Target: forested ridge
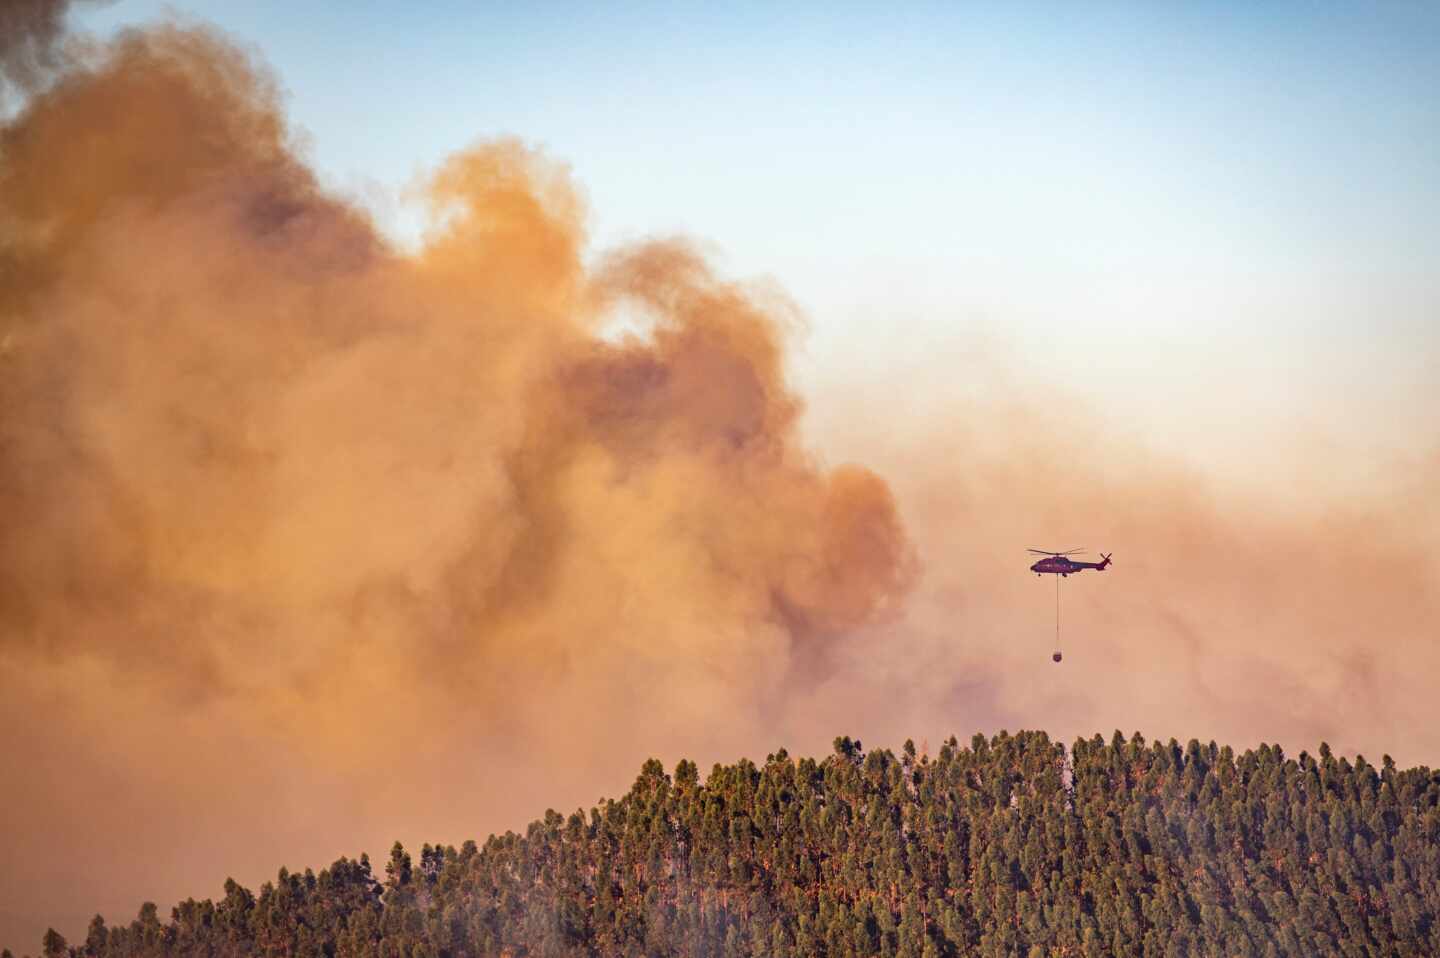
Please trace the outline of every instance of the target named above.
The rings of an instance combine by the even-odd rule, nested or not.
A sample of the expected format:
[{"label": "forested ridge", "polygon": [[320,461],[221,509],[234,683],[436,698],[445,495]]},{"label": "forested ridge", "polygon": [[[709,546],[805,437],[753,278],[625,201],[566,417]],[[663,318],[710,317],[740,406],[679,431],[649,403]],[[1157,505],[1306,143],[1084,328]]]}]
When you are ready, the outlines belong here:
[{"label": "forested ridge", "polygon": [[1440,956],[1440,772],[1336,757],[1328,747],[1292,758],[1269,744],[1237,755],[1229,747],[1096,736],[1067,749],[1041,732],[1004,733],[963,746],[952,738],[931,757],[907,743],[899,755],[842,738],[823,761],[774,753],[762,764],[716,765],[703,783],[694,762],[681,761],[671,776],[657,760],[646,762],[628,795],[567,816],[550,811],[526,830],[456,847],[424,845],[415,859],[397,843],[383,867],[344,858],[318,873],[281,871],[256,894],[228,880],[220,901],[184,901],[164,923],[151,903],[130,923],[110,927],[97,915],[84,941],[72,945],[52,930],[42,943],[45,956],[522,956],[601,955],[1050,956]]}]

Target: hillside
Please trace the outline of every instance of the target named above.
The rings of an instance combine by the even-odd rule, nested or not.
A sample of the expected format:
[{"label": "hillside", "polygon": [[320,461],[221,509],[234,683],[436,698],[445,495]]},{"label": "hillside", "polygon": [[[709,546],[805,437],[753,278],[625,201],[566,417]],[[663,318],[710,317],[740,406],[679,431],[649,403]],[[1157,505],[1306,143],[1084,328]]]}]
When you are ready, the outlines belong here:
[{"label": "hillside", "polygon": [[185,901],[164,924],[151,904],[131,923],[107,929],[98,916],[83,944],[47,935],[44,953],[104,956],[787,955],[921,956],[1438,955],[1440,945],[1440,772],[1333,757],[1328,747],[1292,759],[1269,745],[1236,756],[1229,747],[1095,736],[1066,749],[1040,732],[1003,733],[962,747],[953,737],[934,756],[861,750],[860,743],[837,738],[834,754],[820,761],[777,753],[764,762],[716,766],[702,783],[694,762],[681,762],[671,776],[652,759],[626,796],[566,817],[551,811],[525,831],[458,848],[424,846],[415,860],[397,844],[378,875],[367,858],[338,861],[318,874],[281,872],[256,895],[230,881],[220,901]]}]

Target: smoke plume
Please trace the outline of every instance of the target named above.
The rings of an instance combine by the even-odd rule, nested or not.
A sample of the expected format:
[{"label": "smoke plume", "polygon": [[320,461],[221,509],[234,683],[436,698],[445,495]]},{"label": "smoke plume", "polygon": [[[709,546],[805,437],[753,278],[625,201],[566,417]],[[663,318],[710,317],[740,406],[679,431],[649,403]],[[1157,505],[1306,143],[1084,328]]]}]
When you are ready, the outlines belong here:
[{"label": "smoke plume", "polygon": [[[63,66],[0,131],[0,775],[6,784],[0,942],[30,948],[48,924],[74,936],[95,911],[125,922],[142,900],[214,894],[227,873],[253,885],[281,864],[316,865],[401,839],[456,842],[623,789],[644,757],[724,759],[786,747],[813,751],[843,731],[877,741],[1024,725],[1069,735],[1119,726],[1164,734],[1392,748],[1406,762],[1440,754],[1427,675],[1437,675],[1435,565],[1418,543],[1437,517],[1423,495],[1398,493],[1340,507],[1312,496],[1278,511],[1128,446],[1083,412],[1049,413],[996,398],[891,416],[884,384],[835,392],[813,418],[895,482],[858,466],[830,467],[800,439],[802,405],[784,376],[797,311],[775,293],[722,279],[683,241],[650,242],[592,257],[584,201],[565,167],[518,142],[490,142],[450,159],[429,181],[433,229],[418,254],[393,249],[362,210],[325,193],[292,145],[273,79],[217,35],[177,25],[129,33],[67,65],[54,54],[64,3],[6,5],[0,72],[26,89]],[[1070,657],[1050,664],[1052,583],[1024,575],[1023,547],[1113,549],[1114,569],[1064,582]],[[643,331],[618,335],[616,318],[640,316]],[[953,377],[983,378],[979,360]]]},{"label": "smoke plume", "polygon": [[[593,784],[630,750],[752,740],[838,638],[895,617],[917,567],[887,484],[861,467],[824,468],[796,439],[800,403],[784,382],[783,349],[793,310],[773,297],[721,280],[682,242],[655,242],[619,251],[586,268],[584,204],[563,167],[512,141],[481,146],[450,160],[429,183],[437,227],[418,256],[396,254],[361,212],[323,193],[291,147],[271,79],[206,30],[170,27],[124,36],[86,67],[71,70],[0,133],[0,313],[6,350],[0,387],[0,644],[7,729],[28,729],[9,782],[27,782],[5,825],[29,869],[69,813],[105,834],[139,829],[184,858],[190,875],[233,867],[235,847],[203,849],[259,830],[277,807],[314,801],[322,780],[339,791],[320,842],[299,840],[304,855],[334,844],[334,819],[436,822],[457,833],[534,805],[556,780]],[[58,20],[59,6],[34,8],[30,59]],[[618,310],[647,317],[645,335],[604,336]],[[20,871],[6,875],[2,898],[35,907]],[[166,875],[163,856],[130,863],[130,875]],[[64,869],[92,870],[81,848],[66,847]],[[112,784],[102,802],[83,779]]]}]

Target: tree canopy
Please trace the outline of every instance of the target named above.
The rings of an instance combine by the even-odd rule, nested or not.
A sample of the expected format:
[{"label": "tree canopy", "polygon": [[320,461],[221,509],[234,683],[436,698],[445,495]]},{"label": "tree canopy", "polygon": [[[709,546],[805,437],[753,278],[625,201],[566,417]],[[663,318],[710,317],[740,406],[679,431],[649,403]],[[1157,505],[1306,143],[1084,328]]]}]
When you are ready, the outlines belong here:
[{"label": "tree canopy", "polygon": [[1440,954],[1440,772],[1335,757],[1327,746],[1291,758],[1271,744],[1236,755],[1230,747],[1097,735],[1066,748],[1041,732],[1002,733],[963,745],[952,738],[932,757],[907,742],[898,756],[842,737],[824,760],[775,755],[713,768],[703,783],[694,762],[681,761],[670,775],[657,760],[646,761],[628,795],[566,816],[551,810],[525,830],[455,847],[425,844],[416,859],[397,842],[378,878],[366,856],[300,874],[283,869],[256,894],[228,880],[221,900],[182,901],[164,924],[148,902],[130,924],[110,927],[97,915],[80,944],[51,931],[42,943],[45,956],[235,956],[435,958],[479,956],[955,956],[1423,956]]}]

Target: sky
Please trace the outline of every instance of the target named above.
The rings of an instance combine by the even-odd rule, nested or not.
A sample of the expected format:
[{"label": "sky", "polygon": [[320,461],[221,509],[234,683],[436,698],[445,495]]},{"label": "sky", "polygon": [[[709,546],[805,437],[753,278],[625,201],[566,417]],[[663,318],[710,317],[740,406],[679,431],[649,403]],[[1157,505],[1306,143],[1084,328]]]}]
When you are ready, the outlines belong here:
[{"label": "sky", "polygon": [[[378,202],[382,224],[413,237],[420,217],[402,207],[404,188],[450,153],[482,137],[514,135],[572,166],[592,205],[595,245],[673,232],[703,239],[732,276],[771,277],[802,306],[812,325],[792,368],[805,389],[879,389],[898,364],[936,367],[960,337],[997,339],[1034,378],[1095,402],[1151,442],[1236,477],[1246,473],[1224,454],[1239,444],[1260,457],[1276,452],[1272,422],[1298,417],[1319,433],[1370,434],[1386,451],[1412,440],[1414,391],[1435,372],[1434,328],[1440,295],[1440,125],[1440,66],[1433,55],[1440,17],[1432,5],[1196,4],[914,4],[901,17],[875,6],[631,4],[603,11],[576,5],[388,4],[193,3],[176,6],[125,0],[85,16],[100,30],[170,11],[221,25],[274,65],[317,169],[338,188]],[[891,345],[883,355],[862,344],[880,337]],[[1343,478],[1366,467],[1337,463]]]},{"label": "sky", "polygon": [[[227,874],[253,887],[275,873],[421,841],[458,843],[625,790],[643,761],[823,753],[840,733],[890,747],[1007,728],[1285,745],[1440,765],[1437,379],[1440,368],[1440,14],[1433,5],[1179,4],[752,5],[172,4],[120,0],[70,8],[67,54],[0,127],[0,451],[0,775],[9,790],[0,830],[0,945],[33,952],[48,925],[76,940],[92,914],[127,922],[141,902],[217,895]],[[1057,583],[1028,574],[1026,547],[1113,552],[1114,566]],[[1064,663],[1052,664],[1060,588]]]}]

